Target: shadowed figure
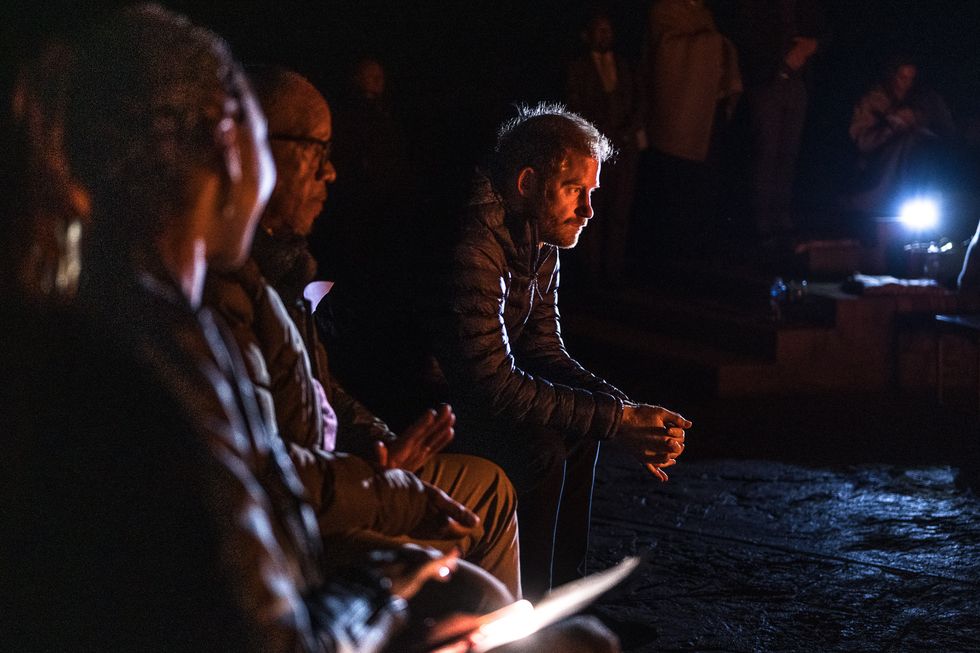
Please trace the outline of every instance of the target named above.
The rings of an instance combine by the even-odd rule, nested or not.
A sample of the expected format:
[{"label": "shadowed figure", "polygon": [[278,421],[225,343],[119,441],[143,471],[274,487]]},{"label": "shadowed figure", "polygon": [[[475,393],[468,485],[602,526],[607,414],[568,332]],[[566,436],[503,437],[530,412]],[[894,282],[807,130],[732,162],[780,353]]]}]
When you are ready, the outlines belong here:
[{"label": "shadowed figure", "polygon": [[765,238],[787,234],[798,226],[792,212],[793,191],[798,153],[800,148],[809,96],[808,75],[810,61],[820,49],[822,39],[826,38],[826,21],[821,0],[737,0],[728,7],[728,15],[718,18],[736,45],[745,89],[744,96],[751,148],[749,155],[749,198],[755,235]]},{"label": "shadowed figure", "polygon": [[560,250],[574,247],[593,215],[591,194],[599,184],[600,170],[613,145],[589,122],[559,105],[521,106],[518,116],[501,126],[489,168],[475,177],[472,194],[460,220],[460,231],[438,288],[437,306],[429,317],[432,343],[460,421],[456,443],[461,450],[491,459],[505,469],[518,491],[522,576],[526,593],[537,597],[551,586],[580,576],[587,548],[594,469],[600,442],[610,440],[628,449],[656,478],[667,479],[661,468],[673,465],[683,449],[684,431],[691,423],[671,410],[631,402],[620,390],[585,369],[569,355],[562,341],[558,303]]},{"label": "shadowed figure", "polygon": [[[438,453],[453,436],[453,413],[447,405],[424,413],[413,426],[397,435],[372,414],[331,375],[328,359],[313,323],[310,303],[302,291],[315,272],[304,238],[319,214],[329,186],[336,177],[330,158],[331,118],[328,104],[306,78],[284,69],[265,67],[250,71],[269,123],[271,146],[277,169],[277,183],[261,218],[251,259],[238,271],[210,276],[206,290],[206,302],[225,317],[245,355],[251,379],[256,386],[266,422],[304,459],[321,458],[326,464],[324,477],[317,466],[297,465],[314,497],[325,482],[337,484],[342,470],[359,463],[363,474],[370,478],[373,464],[405,476],[404,492],[392,491],[385,510],[396,515],[410,511],[419,498],[411,487],[421,481],[434,494],[439,487],[474,511],[479,520],[449,532],[404,532],[368,528],[352,513],[369,509],[368,505],[350,505],[349,513],[326,513],[320,526],[333,550],[398,545],[411,542],[445,550],[458,549],[462,557],[482,567],[506,584],[506,592],[488,577],[488,588],[470,587],[472,595],[520,596],[514,492],[502,471],[483,459]],[[359,477],[353,476],[351,488],[338,487],[337,493],[358,496]],[[334,448],[356,456],[327,457]]]},{"label": "shadowed figure", "polygon": [[717,233],[718,206],[717,153],[719,137],[731,116],[742,88],[735,49],[732,43],[718,31],[712,13],[702,0],[655,0],[649,8],[640,83],[645,112],[645,127],[651,150],[647,157],[645,184],[648,188],[646,216],[656,231],[648,226],[646,240],[661,241],[697,233],[703,237]]},{"label": "shadowed figure", "polygon": [[596,218],[590,229],[583,233],[579,249],[569,260],[580,267],[581,282],[596,289],[609,285],[615,286],[623,282],[626,245],[634,199],[638,158],[640,150],[645,147],[645,133],[641,129],[637,93],[632,67],[614,48],[614,31],[610,18],[604,14],[597,14],[590,19],[582,34],[589,51],[568,65],[566,93],[569,108],[594,123],[599,130],[610,138],[617,151],[614,159],[607,162],[603,170],[602,185],[594,199]]},{"label": "shadowed figure", "polygon": [[414,201],[416,185],[416,172],[409,157],[407,138],[389,98],[385,69],[377,59],[365,58],[357,62],[352,75],[350,93],[335,105],[332,161],[339,173],[328,204],[330,219],[318,222],[311,243],[323,277],[336,281],[361,278],[372,270],[385,255],[386,239],[394,233],[391,222],[406,218],[406,202]]},{"label": "shadowed figure", "polygon": [[944,161],[951,152],[949,142],[956,131],[948,107],[939,95],[921,83],[919,67],[908,57],[896,57],[886,67],[884,78],[855,104],[849,134],[859,154],[858,175],[849,202],[852,208],[867,215],[896,215],[904,194],[918,194],[927,189],[935,189],[942,179]]}]

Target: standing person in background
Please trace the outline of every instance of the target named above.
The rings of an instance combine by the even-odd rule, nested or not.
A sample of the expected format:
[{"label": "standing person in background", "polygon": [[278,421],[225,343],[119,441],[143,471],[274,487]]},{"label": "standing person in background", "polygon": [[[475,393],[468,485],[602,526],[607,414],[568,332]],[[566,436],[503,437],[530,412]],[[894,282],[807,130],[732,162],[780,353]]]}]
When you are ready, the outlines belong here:
[{"label": "standing person in background", "polygon": [[751,144],[750,180],[750,203],[756,235],[763,239],[787,235],[798,227],[792,213],[793,190],[798,156],[808,104],[807,72],[811,59],[818,51],[826,31],[822,0],[735,0],[727,17],[727,31],[737,46],[745,92]]},{"label": "standing person in background", "polygon": [[664,236],[698,233],[708,237],[717,231],[717,143],[720,132],[730,118],[742,89],[735,48],[717,29],[711,12],[701,0],[654,0],[649,10],[641,85],[646,112],[645,125],[651,148],[652,202],[659,215],[657,222],[667,233],[657,233],[657,240],[663,240]]},{"label": "standing person in background", "polygon": [[610,17],[604,13],[595,13],[588,22],[582,35],[589,51],[569,65],[567,75],[567,99],[569,108],[594,123],[601,132],[608,135],[617,151],[615,160],[608,162],[603,172],[603,182],[593,202],[599,221],[583,235],[579,250],[588,276],[583,280],[596,290],[623,283],[627,239],[634,200],[639,151],[646,147],[646,136],[640,124],[634,74],[630,64],[614,49],[615,33]]},{"label": "standing person in background", "polygon": [[332,158],[337,171],[337,179],[327,206],[331,219],[318,222],[311,240],[313,252],[319,262],[321,276],[336,281],[361,282],[372,275],[379,261],[385,257],[385,248],[399,226],[396,221],[405,219],[407,197],[414,197],[416,171],[411,164],[406,134],[391,102],[386,72],[381,62],[370,56],[357,61],[352,74],[349,94],[335,104]]}]

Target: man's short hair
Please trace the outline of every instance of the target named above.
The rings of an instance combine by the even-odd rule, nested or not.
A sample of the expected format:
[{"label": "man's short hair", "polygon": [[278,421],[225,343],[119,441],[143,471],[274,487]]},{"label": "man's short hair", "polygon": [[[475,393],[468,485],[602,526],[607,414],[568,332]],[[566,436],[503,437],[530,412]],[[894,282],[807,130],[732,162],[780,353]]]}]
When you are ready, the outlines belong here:
[{"label": "man's short hair", "polygon": [[67,95],[65,117],[65,142],[71,170],[93,196],[93,232],[113,247],[150,240],[186,208],[191,177],[202,166],[213,165],[220,154],[215,135],[218,123],[227,116],[241,122],[243,115],[243,98],[249,93],[247,81],[225,42],[214,33],[154,4],[126,8],[83,36],[76,45],[74,71]]},{"label": "man's short hair", "polygon": [[586,155],[602,163],[614,158],[615,150],[610,140],[605,136],[590,122],[581,116],[568,110],[562,104],[543,102],[533,106],[519,104],[517,116],[505,122],[498,131],[497,140],[489,172],[495,184],[507,186],[523,168],[529,167],[543,174],[548,178],[556,174],[565,158],[571,153]]}]

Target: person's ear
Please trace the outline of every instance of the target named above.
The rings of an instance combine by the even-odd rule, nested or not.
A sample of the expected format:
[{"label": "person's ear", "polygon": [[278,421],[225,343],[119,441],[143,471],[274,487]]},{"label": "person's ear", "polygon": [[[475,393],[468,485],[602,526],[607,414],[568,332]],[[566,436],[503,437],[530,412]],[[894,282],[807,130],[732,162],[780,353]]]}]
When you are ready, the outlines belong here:
[{"label": "person's ear", "polygon": [[226,116],[218,123],[215,129],[215,138],[221,152],[224,176],[234,185],[239,183],[242,178],[242,164],[239,143],[239,128],[233,118]]},{"label": "person's ear", "polygon": [[527,198],[534,194],[537,188],[538,180],[538,176],[535,170],[529,166],[521,169],[517,176],[516,183],[518,193],[522,198]]}]

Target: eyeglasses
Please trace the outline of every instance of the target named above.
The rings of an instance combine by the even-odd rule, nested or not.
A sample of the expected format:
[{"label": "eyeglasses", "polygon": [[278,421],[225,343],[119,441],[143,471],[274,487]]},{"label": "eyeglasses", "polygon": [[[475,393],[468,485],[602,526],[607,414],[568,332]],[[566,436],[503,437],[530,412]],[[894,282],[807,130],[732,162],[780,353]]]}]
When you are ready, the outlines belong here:
[{"label": "eyeglasses", "polygon": [[300,136],[284,134],[269,134],[269,140],[274,140],[297,143],[304,146],[315,147],[319,149],[318,164],[318,169],[323,169],[331,160],[332,141],[319,139],[308,136]]}]

